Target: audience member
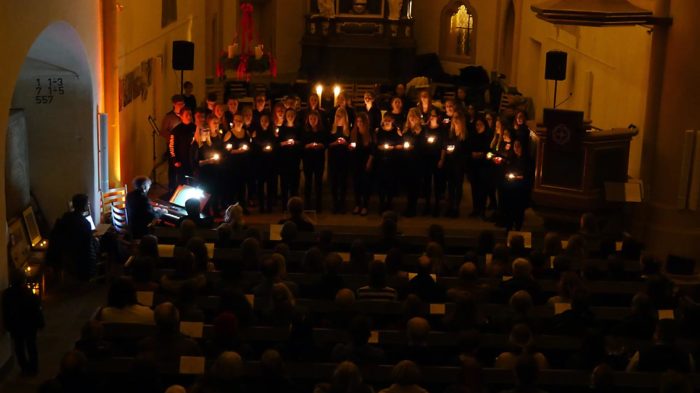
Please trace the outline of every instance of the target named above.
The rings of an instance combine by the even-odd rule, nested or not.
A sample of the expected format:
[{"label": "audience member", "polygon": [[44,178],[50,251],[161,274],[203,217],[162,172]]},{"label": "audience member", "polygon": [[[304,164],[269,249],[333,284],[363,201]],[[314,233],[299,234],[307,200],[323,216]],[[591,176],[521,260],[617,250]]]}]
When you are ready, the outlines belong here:
[{"label": "audience member", "polygon": [[361,287],[357,289],[357,300],[380,300],[393,301],[397,300],[397,290],[386,285],[387,279],[386,265],[382,262],[378,261],[373,261],[370,265],[369,281],[368,285]]},{"label": "audience member", "polygon": [[304,214],[303,209],[303,200],[299,197],[291,197],[287,203],[287,210],[290,217],[282,220],[278,223],[282,225],[289,221],[293,222],[297,227],[298,232],[314,232],[314,226],[308,217]]},{"label": "audience member", "polygon": [[107,305],[100,308],[96,315],[96,319],[105,323],[121,323],[154,324],[154,318],[153,311],[147,306],[142,305],[138,303],[136,295],[136,289],[131,279],[124,277],[120,277],[114,281],[110,287],[108,294]]},{"label": "audience member", "polygon": [[429,393],[425,389],[418,385],[421,378],[420,370],[416,364],[409,360],[402,360],[395,365],[391,373],[392,385],[387,388],[380,390],[379,393]]},{"label": "audience member", "polygon": [[516,369],[521,355],[525,355],[532,356],[536,363],[539,369],[547,369],[549,366],[547,359],[542,353],[534,350],[534,338],[530,329],[526,324],[516,324],[512,329],[509,336],[509,341],[512,350],[499,354],[495,361],[495,367],[499,368]]},{"label": "audience member", "polygon": [[348,360],[358,365],[377,364],[384,360],[384,350],[368,343],[371,335],[371,328],[369,319],[364,316],[357,316],[352,321],[348,328],[350,339],[348,343],[339,343],[333,348],[332,355],[332,360],[337,361],[343,361]]},{"label": "audience member", "polygon": [[417,272],[416,276],[410,280],[407,286],[407,293],[417,295],[422,301],[434,303],[444,301],[445,295],[445,290],[441,285],[437,283],[437,279],[433,277],[431,260],[426,256],[421,256],[418,261]]},{"label": "audience member", "polygon": [[313,392],[316,393],[372,393],[373,389],[364,383],[362,375],[357,365],[350,361],[342,361],[336,368],[334,372],[330,383],[321,383],[316,385]]},{"label": "audience member", "polygon": [[692,354],[676,345],[677,324],[675,320],[671,319],[661,319],[657,324],[654,336],[654,343],[651,347],[637,351],[630,360],[626,371],[659,372],[664,372],[670,370],[687,373],[695,371],[694,360]]},{"label": "audience member", "polygon": [[155,335],[143,339],[139,344],[139,352],[151,356],[159,363],[164,364],[178,365],[181,356],[201,356],[201,351],[197,343],[191,339],[181,334],[179,330],[180,322],[179,312],[172,303],[166,302],[158,305],[154,311],[154,316],[156,327]]}]

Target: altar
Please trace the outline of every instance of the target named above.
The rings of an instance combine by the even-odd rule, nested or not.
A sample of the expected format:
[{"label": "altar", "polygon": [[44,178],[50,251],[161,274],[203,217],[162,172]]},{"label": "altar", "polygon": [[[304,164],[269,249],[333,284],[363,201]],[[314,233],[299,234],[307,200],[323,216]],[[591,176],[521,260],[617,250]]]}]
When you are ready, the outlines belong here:
[{"label": "altar", "polygon": [[300,73],[309,80],[330,79],[355,80],[390,83],[407,79],[412,76],[416,48],[411,11],[412,0],[309,0],[305,22],[305,33],[302,39],[302,56]]}]

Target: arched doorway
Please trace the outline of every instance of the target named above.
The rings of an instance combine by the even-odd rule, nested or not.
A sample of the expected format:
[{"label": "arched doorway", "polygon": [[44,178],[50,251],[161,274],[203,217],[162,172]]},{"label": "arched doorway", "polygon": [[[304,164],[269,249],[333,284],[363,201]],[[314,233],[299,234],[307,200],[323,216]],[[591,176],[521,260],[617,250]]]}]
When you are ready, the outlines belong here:
[{"label": "arched doorway", "polygon": [[499,68],[500,72],[506,75],[507,80],[512,80],[512,75],[511,75],[513,59],[513,51],[515,28],[515,11],[513,1],[509,0],[507,6],[503,30],[503,43],[501,47],[501,52],[499,57],[500,61]]},{"label": "arched doorway", "polygon": [[54,22],[42,31],[29,49],[16,82],[10,110],[10,118],[6,142],[6,215],[9,220],[20,215],[23,208],[29,205],[31,191],[50,225],[67,209],[67,203],[74,193],[81,192],[90,195],[94,207],[97,196],[97,141],[96,100],[92,82],[91,72],[84,46],[77,32],[67,22]]}]

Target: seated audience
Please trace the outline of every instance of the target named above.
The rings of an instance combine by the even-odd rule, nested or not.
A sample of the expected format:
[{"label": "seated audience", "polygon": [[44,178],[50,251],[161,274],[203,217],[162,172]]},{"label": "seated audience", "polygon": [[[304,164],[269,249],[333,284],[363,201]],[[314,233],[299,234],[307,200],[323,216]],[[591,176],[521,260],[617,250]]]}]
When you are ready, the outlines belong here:
[{"label": "seated audience", "polygon": [[160,281],[161,289],[166,293],[172,295],[178,295],[185,285],[191,285],[195,291],[200,291],[207,287],[207,277],[202,273],[196,273],[194,269],[194,254],[187,249],[182,247],[175,247],[173,255],[174,272],[162,276]]},{"label": "seated audience", "polygon": [[409,360],[402,360],[395,365],[391,373],[392,385],[387,388],[380,390],[379,393],[427,393],[429,392],[417,384],[421,381],[421,375],[420,370],[416,364]]},{"label": "seated audience", "polygon": [[213,219],[210,217],[204,217],[202,213],[200,200],[196,198],[189,198],[185,203],[185,210],[187,214],[181,219],[181,223],[186,220],[190,220],[199,228],[211,228],[213,224]]},{"label": "seated audience", "polygon": [[654,335],[654,342],[651,347],[637,351],[630,360],[627,367],[627,371],[658,372],[664,372],[670,370],[686,373],[695,371],[693,355],[686,350],[681,348],[676,344],[677,324],[675,320],[671,319],[663,319],[658,321]]},{"label": "seated audience", "polygon": [[548,299],[547,304],[553,305],[557,303],[572,303],[573,294],[577,291],[582,289],[584,284],[579,275],[573,272],[566,272],[561,274],[560,278],[557,284],[557,295],[553,296]]},{"label": "seated audience", "polygon": [[539,365],[537,361],[533,356],[523,355],[518,358],[514,368],[516,378],[517,382],[516,386],[512,389],[502,391],[502,393],[546,393],[544,390],[537,388],[536,384],[540,369],[542,369]]},{"label": "seated audience", "polygon": [[416,276],[410,280],[407,286],[407,294],[414,294],[419,297],[422,301],[434,303],[444,301],[446,293],[444,288],[431,276],[432,272],[432,264],[430,259],[425,256],[421,256],[418,261],[417,272]]},{"label": "seated audience", "polygon": [[652,305],[649,296],[644,293],[636,293],[632,300],[632,311],[630,315],[625,316],[622,320],[614,329],[616,333],[622,336],[643,340],[651,340],[654,334],[657,321],[657,312]]},{"label": "seated audience", "polygon": [[142,176],[137,176],[132,183],[135,188],[127,193],[126,200],[126,204],[127,220],[131,234],[134,239],[140,239],[144,236],[150,233],[150,226],[161,213],[156,212],[151,204],[147,195],[152,183],[148,177]]},{"label": "seated audience", "polygon": [[88,364],[87,359],[83,353],[76,350],[72,350],[65,354],[60,361],[60,368],[56,377],[44,382],[39,388],[40,392],[86,393],[92,393],[100,390],[97,383],[89,374],[87,370]]},{"label": "seated audience", "polygon": [[343,264],[341,256],[337,253],[334,252],[327,254],[323,260],[323,273],[311,284],[311,291],[314,296],[323,299],[334,299],[338,291],[345,287],[344,278],[338,273]]},{"label": "seated audience", "polygon": [[500,354],[496,359],[494,366],[498,368],[516,369],[518,363],[521,355],[531,356],[535,361],[539,369],[547,369],[549,366],[547,359],[542,353],[534,350],[534,338],[532,332],[528,326],[524,324],[517,324],[512,329],[509,336],[509,342],[511,345],[511,350]]},{"label": "seated audience", "polygon": [[332,361],[343,361],[348,360],[358,365],[379,364],[384,360],[384,351],[380,348],[368,343],[370,337],[371,329],[370,322],[368,318],[364,316],[357,316],[352,320],[348,330],[350,337],[350,341],[346,343],[338,343],[332,350]]},{"label": "seated audience", "polygon": [[377,261],[373,261],[370,265],[370,272],[368,285],[361,287],[357,289],[357,300],[380,300],[393,301],[397,300],[397,290],[386,285],[387,277],[386,266],[383,262]]},{"label": "seated audience", "polygon": [[282,392],[289,393],[302,393],[302,389],[291,379],[286,370],[283,358],[279,352],[272,349],[268,349],[262,353],[260,360],[261,375],[261,379],[259,383],[256,387],[256,392],[269,393],[278,393]]},{"label": "seated audience", "polygon": [[476,299],[472,296],[470,292],[463,292],[454,298],[455,306],[445,317],[443,321],[446,330],[451,331],[460,331],[478,328],[485,323],[480,314],[477,306]]},{"label": "seated audience", "polygon": [[183,335],[179,332],[180,320],[179,313],[176,307],[172,303],[166,302],[158,305],[154,311],[154,316],[156,327],[155,335],[146,338],[139,342],[138,347],[141,354],[150,356],[157,362],[163,364],[179,364],[180,356],[202,356],[201,350],[196,342],[190,338]]},{"label": "seated audience", "polygon": [[107,305],[100,308],[96,315],[96,319],[105,323],[121,323],[154,324],[154,317],[153,312],[149,307],[138,304],[136,293],[136,289],[131,279],[124,277],[120,277],[111,284],[108,294]]},{"label": "seated audience", "polygon": [[210,368],[195,384],[192,389],[191,393],[247,392],[248,388],[244,382],[243,373],[244,375],[244,365],[241,357],[237,352],[226,351],[219,355],[214,363]]},{"label": "seated audience", "polygon": [[486,391],[482,366],[474,357],[464,357],[460,363],[460,371],[458,375],[456,383],[448,387],[445,391],[445,393],[482,393]]},{"label": "seated audience", "polygon": [[280,220],[279,224],[284,225],[287,221],[292,222],[296,225],[299,232],[314,232],[314,226],[310,219],[304,214],[303,209],[304,204],[302,199],[298,197],[291,197],[287,203],[287,209],[290,217],[286,219]]},{"label": "seated audience", "polygon": [[197,224],[193,221],[189,219],[184,219],[179,223],[180,234],[178,239],[175,244],[176,246],[185,247],[187,243],[191,238],[196,236]]},{"label": "seated audience", "polygon": [[82,326],[80,339],[75,343],[75,349],[81,352],[89,359],[101,359],[109,357],[112,351],[111,344],[110,342],[104,340],[104,329],[102,323],[96,320],[89,320]]},{"label": "seated audience", "polygon": [[331,379],[331,383],[320,383],[315,386],[313,393],[373,393],[373,389],[364,383],[362,375],[357,365],[350,361],[342,361],[336,368]]},{"label": "seated audience", "polygon": [[502,300],[509,299],[515,292],[522,290],[528,292],[534,301],[538,302],[541,296],[541,288],[539,283],[532,277],[532,267],[529,261],[524,258],[516,258],[512,263],[512,272],[513,276],[510,280],[502,281],[500,286],[501,298]]}]

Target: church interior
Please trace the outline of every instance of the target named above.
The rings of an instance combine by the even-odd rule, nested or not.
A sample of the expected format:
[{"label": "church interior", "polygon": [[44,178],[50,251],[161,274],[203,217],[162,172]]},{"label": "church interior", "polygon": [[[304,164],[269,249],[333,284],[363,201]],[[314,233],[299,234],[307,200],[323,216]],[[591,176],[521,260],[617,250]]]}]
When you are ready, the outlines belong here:
[{"label": "church interior", "polygon": [[[231,275],[266,280],[265,263],[287,252],[270,294],[281,284],[293,309],[287,325],[256,326],[237,314],[227,323],[217,313],[225,299],[212,288],[227,280],[222,261],[245,259],[247,235],[229,249],[215,250],[216,231],[198,232],[209,249],[207,293],[194,293],[203,314],[179,330],[196,341],[202,350],[172,369],[137,358],[134,341],[153,332],[131,328],[113,347],[135,347],[126,355],[91,358],[81,378],[103,382],[98,391],[128,391],[138,380],[144,392],[162,392],[171,385],[182,385],[187,392],[270,391],[436,392],[539,391],[524,382],[528,366],[535,367],[543,391],[691,391],[700,387],[692,356],[700,353],[700,279],[700,41],[696,38],[700,9],[694,0],[54,0],[0,1],[0,33],[4,57],[0,81],[0,175],[0,235],[9,250],[0,259],[0,292],[11,286],[11,270],[26,270],[34,292],[45,302],[46,327],[39,332],[40,376],[19,375],[11,331],[0,327],[0,391],[20,392],[54,388],[42,382],[61,374],[65,355],[85,333],[85,326],[128,270],[104,255],[103,276],[78,289],[62,290],[56,274],[30,273],[36,258],[42,258],[49,235],[77,192],[87,195],[94,226],[117,234],[104,197],[111,190],[131,187],[136,176],[149,176],[154,183],[149,196],[160,199],[168,190],[168,165],[162,157],[168,145],[157,129],[173,107],[172,96],[183,92],[183,81],[192,82],[192,95],[206,108],[207,97],[215,96],[220,105],[234,95],[242,106],[252,106],[258,93],[266,94],[270,110],[284,98],[318,96],[321,108],[331,111],[342,91],[352,105],[363,107],[363,95],[371,91],[389,109],[398,84],[406,87],[408,103],[424,88],[440,110],[463,94],[476,111],[514,117],[519,110],[528,114],[533,172],[531,200],[522,229],[511,233],[489,222],[465,217],[472,203],[466,190],[461,218],[403,217],[392,228],[401,235],[394,248],[382,244],[387,215],[309,214],[318,231],[287,241],[271,233],[285,213],[249,214],[244,221],[264,236],[257,249],[260,268]],[[643,371],[641,357],[669,318],[690,356],[690,369]],[[596,215],[596,230],[609,236],[611,252],[578,260],[567,253],[586,213]],[[317,288],[334,257],[353,260],[359,238],[375,258],[358,272],[340,269],[345,285],[328,297]],[[160,270],[172,270],[178,260],[178,228],[156,228]],[[359,303],[376,274],[395,289],[391,304],[345,304],[341,291]],[[411,293],[413,279],[425,272],[425,262],[444,293],[429,300]],[[652,309],[652,334],[637,336],[625,333],[636,320],[627,315],[637,306]],[[236,343],[213,350],[218,323],[236,325]],[[360,350],[330,345],[355,339],[357,331],[373,349],[343,357],[338,352]],[[581,314],[557,319],[572,308],[585,307],[596,328],[582,329]],[[520,292],[530,292],[531,315],[518,315],[517,303]],[[388,262],[394,250],[412,261],[395,273]],[[624,365],[617,369],[612,358],[613,344],[628,350]],[[429,349],[415,349],[403,330],[423,337]],[[179,307],[180,300],[151,291],[148,307],[169,299]],[[553,238],[561,240],[562,262],[546,251]],[[605,356],[585,352],[588,341],[600,339]],[[531,287],[505,284],[525,271]],[[249,302],[259,286],[253,279],[243,291]],[[310,250],[319,250],[318,267],[307,266]],[[509,364],[499,349],[515,347]],[[475,321],[456,320],[459,313],[473,314]],[[442,230],[440,242],[432,236],[434,223]],[[439,257],[430,253],[434,242],[440,243]],[[490,271],[496,258],[505,271]],[[434,258],[449,266],[440,274]],[[511,239],[522,233],[522,250]],[[103,324],[104,335],[120,335]],[[565,291],[567,280],[580,291]],[[304,310],[304,322],[294,320]]]}]

